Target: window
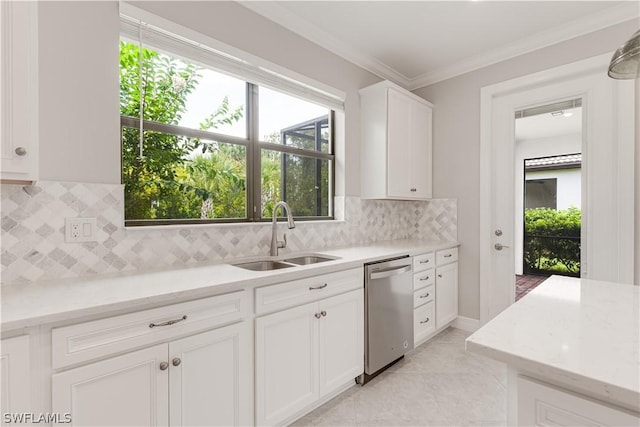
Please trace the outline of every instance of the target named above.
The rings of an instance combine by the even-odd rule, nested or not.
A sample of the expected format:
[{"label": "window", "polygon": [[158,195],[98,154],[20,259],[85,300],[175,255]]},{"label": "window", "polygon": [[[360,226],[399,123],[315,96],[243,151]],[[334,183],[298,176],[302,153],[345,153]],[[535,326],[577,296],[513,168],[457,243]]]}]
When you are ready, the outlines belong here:
[{"label": "window", "polygon": [[333,178],[335,163],[332,133],[333,110],[317,102],[294,96],[265,85],[236,78],[230,73],[218,71],[199,59],[192,60],[124,36],[120,43],[120,102],[122,157],[122,181],[125,187],[125,223],[130,226],[193,223],[260,221],[271,218],[274,205],[280,200],[287,201],[297,219],[332,219]]}]

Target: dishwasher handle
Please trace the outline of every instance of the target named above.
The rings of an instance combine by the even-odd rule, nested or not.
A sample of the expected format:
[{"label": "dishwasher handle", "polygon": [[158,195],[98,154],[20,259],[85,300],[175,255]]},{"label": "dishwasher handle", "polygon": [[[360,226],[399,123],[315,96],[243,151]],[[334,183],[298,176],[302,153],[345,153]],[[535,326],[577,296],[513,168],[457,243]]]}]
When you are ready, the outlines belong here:
[{"label": "dishwasher handle", "polygon": [[369,276],[372,280],[384,278],[402,274],[411,271],[411,264],[407,265],[396,267],[384,269],[378,269],[371,272]]}]

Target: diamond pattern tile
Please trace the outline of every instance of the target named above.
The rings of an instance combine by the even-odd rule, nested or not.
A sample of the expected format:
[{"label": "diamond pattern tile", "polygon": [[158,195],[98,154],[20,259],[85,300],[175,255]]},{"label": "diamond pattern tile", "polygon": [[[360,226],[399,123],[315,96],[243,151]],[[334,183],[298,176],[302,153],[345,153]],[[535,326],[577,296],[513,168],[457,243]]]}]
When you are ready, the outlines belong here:
[{"label": "diamond pattern tile", "polygon": [[[268,254],[271,235],[270,224],[214,225],[187,226],[176,228],[149,227],[139,228],[124,228],[124,201],[123,186],[117,185],[39,181],[36,186],[0,185],[0,252],[0,284],[5,285],[27,284],[36,281],[97,275],[121,272],[142,271],[199,265],[238,257]],[[287,230],[288,251],[320,250],[332,247],[406,238],[453,240],[457,238],[457,201],[453,199],[435,199],[423,202],[366,200],[350,196],[336,197],[335,222],[298,222],[294,230]],[[96,242],[68,243],[64,242],[64,223],[66,217],[93,217],[97,219]],[[280,225],[280,234],[286,228]]]}]

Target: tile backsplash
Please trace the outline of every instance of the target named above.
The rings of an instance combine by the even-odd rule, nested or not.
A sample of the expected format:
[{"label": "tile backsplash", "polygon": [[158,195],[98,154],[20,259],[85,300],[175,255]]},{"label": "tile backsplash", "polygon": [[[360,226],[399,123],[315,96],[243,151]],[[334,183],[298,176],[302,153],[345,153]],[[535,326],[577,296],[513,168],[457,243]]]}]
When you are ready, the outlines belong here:
[{"label": "tile backsplash", "polygon": [[[239,257],[268,254],[271,235],[270,224],[238,224],[129,228],[124,227],[123,189],[121,185],[94,184],[41,181],[34,186],[0,185],[1,236],[1,285],[23,284],[43,280],[80,277],[102,274],[191,266]],[[411,238],[456,240],[457,236],[457,204],[455,199],[434,199],[427,201],[396,201],[362,200],[356,196],[337,199],[336,217],[345,219],[338,221],[308,222],[298,221],[295,229],[287,230],[287,251],[312,250],[379,241]],[[85,243],[65,243],[64,234],[65,217],[95,217],[97,225],[96,241]],[[279,225],[280,234],[287,228]]]}]

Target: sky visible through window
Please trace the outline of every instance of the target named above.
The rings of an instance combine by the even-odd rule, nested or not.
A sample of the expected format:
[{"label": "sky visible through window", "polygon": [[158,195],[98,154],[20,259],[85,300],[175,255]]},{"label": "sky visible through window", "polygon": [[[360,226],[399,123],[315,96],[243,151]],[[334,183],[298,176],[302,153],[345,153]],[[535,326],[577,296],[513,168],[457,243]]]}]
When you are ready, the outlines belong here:
[{"label": "sky visible through window", "polygon": [[[234,110],[238,107],[246,105],[246,86],[245,82],[208,69],[201,69],[198,87],[187,97],[187,111],[179,122],[181,126],[199,129],[201,122],[221,105],[225,96],[228,96],[230,109]],[[260,113],[259,134],[262,141],[266,140],[266,136],[296,124],[328,114],[328,108],[262,87],[261,86],[259,98]],[[246,138],[246,108],[243,108],[243,118],[231,125],[224,125],[215,130],[216,132],[239,137]]]}]

